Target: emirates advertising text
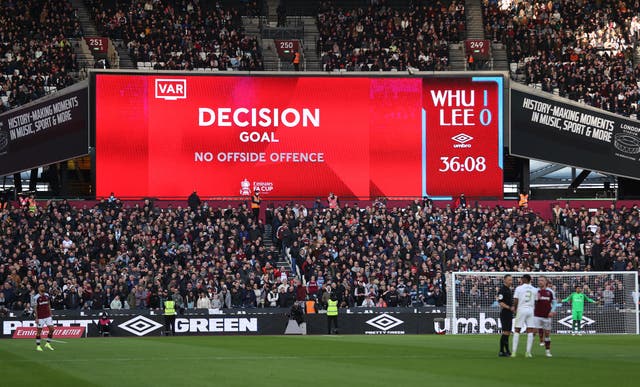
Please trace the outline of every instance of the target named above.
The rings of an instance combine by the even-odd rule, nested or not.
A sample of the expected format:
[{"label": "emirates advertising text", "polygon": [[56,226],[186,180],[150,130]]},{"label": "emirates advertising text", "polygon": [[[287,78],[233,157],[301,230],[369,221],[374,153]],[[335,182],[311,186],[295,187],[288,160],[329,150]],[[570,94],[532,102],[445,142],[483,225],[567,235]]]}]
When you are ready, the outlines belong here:
[{"label": "emirates advertising text", "polygon": [[92,83],[95,108],[96,160],[96,192],[98,197],[108,196],[111,191],[122,197],[186,197],[195,189],[203,197],[248,197],[258,190],[266,197],[279,198],[324,197],[331,191],[339,196],[361,199],[376,197],[449,197],[464,193],[468,196],[502,197],[502,146],[503,96],[502,77],[476,77],[438,78],[290,76],[204,75],[128,75],[112,73],[96,73]]}]

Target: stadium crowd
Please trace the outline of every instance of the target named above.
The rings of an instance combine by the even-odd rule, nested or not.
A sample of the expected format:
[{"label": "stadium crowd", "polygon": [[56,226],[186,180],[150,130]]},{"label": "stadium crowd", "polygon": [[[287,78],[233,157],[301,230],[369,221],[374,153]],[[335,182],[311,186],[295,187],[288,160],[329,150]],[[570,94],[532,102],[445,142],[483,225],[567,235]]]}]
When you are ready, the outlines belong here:
[{"label": "stadium crowd", "polygon": [[320,35],[316,50],[321,56],[324,70],[329,71],[343,69],[349,71],[406,71],[408,66],[414,67],[425,71],[440,71],[449,69],[449,43],[457,43],[465,37],[465,21],[464,2],[457,0],[439,0],[434,2],[417,1],[413,7],[407,10],[399,10],[384,5],[384,1],[378,1],[366,8],[344,9],[339,6],[339,2],[327,1],[321,3],[317,19],[317,24]]},{"label": "stadium crowd", "polygon": [[581,1],[575,0],[555,1],[484,0],[484,13],[485,33],[488,39],[506,44],[509,61],[517,67],[517,74],[525,84],[536,85],[544,90],[606,110],[628,116],[638,114],[640,67],[634,65],[634,45],[638,40],[640,29],[637,0]]},{"label": "stadium crowd", "polygon": [[[202,2],[190,0],[152,0],[128,2],[121,4],[106,0],[86,0],[93,13],[95,22],[101,34],[114,39],[122,39],[129,51],[134,62],[149,62],[156,70],[193,70],[198,68],[222,70],[263,70],[262,57],[257,40],[244,34],[239,9],[225,9],[216,2]],[[250,2],[249,13],[254,13],[257,2]]]},{"label": "stadium crowd", "polygon": [[73,9],[68,1],[41,0],[25,0],[23,1],[4,1],[0,7],[0,112],[6,111],[44,96],[49,91],[63,88],[75,82],[70,73],[78,69],[69,38],[82,37],[82,31]]},{"label": "stadium crowd", "polygon": [[[0,216],[0,309],[17,311],[26,310],[38,283],[44,283],[51,291],[54,309],[157,308],[170,296],[180,308],[226,308],[289,307],[296,301],[316,299],[321,307],[334,292],[342,306],[398,306],[445,305],[445,276],[446,271],[558,271],[603,270],[637,271],[640,230],[639,208],[608,208],[590,212],[583,208],[555,207],[553,219],[546,220],[525,209],[494,207],[434,207],[429,200],[417,200],[403,208],[390,208],[382,199],[367,207],[331,205],[331,209],[319,200],[310,208],[298,204],[265,208],[263,220],[256,220],[246,202],[234,207],[214,208],[204,203],[181,207],[157,208],[151,201],[127,207],[113,197],[90,208],[72,206],[65,201],[51,201],[41,206],[1,207]],[[282,251],[292,260],[293,273],[276,266]],[[267,247],[264,238],[265,225],[272,225],[274,245]],[[603,289],[595,290],[594,297],[603,297]]]}]

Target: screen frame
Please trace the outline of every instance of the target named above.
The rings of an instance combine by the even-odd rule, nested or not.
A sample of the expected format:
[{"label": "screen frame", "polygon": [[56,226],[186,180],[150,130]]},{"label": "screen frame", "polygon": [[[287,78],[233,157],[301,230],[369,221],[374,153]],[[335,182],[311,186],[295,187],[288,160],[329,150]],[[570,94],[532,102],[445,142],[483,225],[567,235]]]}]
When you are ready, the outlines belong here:
[{"label": "screen frame", "polygon": [[[82,131],[86,141],[86,150],[74,152],[70,152],[65,156],[55,157],[40,163],[31,163],[31,166],[27,168],[10,169],[8,172],[0,174],[0,177],[7,176],[29,170],[29,169],[38,168],[75,159],[76,158],[91,155],[93,149],[91,143],[91,138],[92,124],[91,117],[92,105],[90,91],[87,79],[33,101],[2,113],[2,117],[13,116],[26,112],[43,105],[50,104],[57,100],[62,100],[66,98],[70,95],[82,95],[87,103],[85,114],[85,125]],[[47,141],[47,133],[38,135],[43,138],[43,141]],[[95,178],[92,181],[95,187]]]},{"label": "screen frame", "polygon": [[[381,72],[377,73],[357,72],[334,72],[330,73],[315,71],[298,72],[286,71],[210,71],[206,72],[198,71],[154,70],[116,69],[89,69],[88,79],[89,83],[89,137],[90,149],[94,150],[90,154],[93,167],[91,179],[94,188],[97,183],[97,175],[96,171],[99,166],[95,162],[96,127],[96,79],[98,75],[130,76],[194,76],[213,77],[217,76],[228,77],[257,77],[282,78],[291,77],[308,78],[315,77],[338,78],[404,78],[431,79],[466,78],[470,79],[479,78],[486,78],[488,82],[493,78],[501,78],[501,85],[502,115],[500,125],[502,129],[498,135],[501,146],[499,150],[500,164],[504,166],[504,157],[510,129],[509,113],[510,109],[510,97],[509,93],[510,79],[507,71],[480,71],[468,72],[464,71],[424,72],[410,70],[406,72]],[[227,200],[232,199],[247,200],[243,197],[237,197],[207,196],[207,199],[220,200]],[[293,197],[272,198],[274,200],[287,200],[294,199]],[[450,197],[435,197],[434,200],[450,200]],[[398,197],[393,199],[415,199],[411,197]],[[163,197],[163,199],[186,199],[182,197],[175,198]],[[504,198],[504,187],[501,195],[498,199]],[[96,200],[105,198],[95,195]]]},{"label": "screen frame", "polygon": [[[622,116],[602,109],[600,109],[565,98],[559,97],[554,94],[545,92],[523,85],[514,83],[510,86],[508,99],[510,108],[512,105],[512,90],[514,89],[521,93],[528,93],[538,98],[542,98],[551,101],[571,106],[581,110],[585,110],[600,115],[608,116],[617,121],[622,120],[635,121],[630,118]],[[513,111],[509,118],[508,132],[508,145],[509,155],[531,160],[563,165],[567,167],[590,171],[607,175],[611,175],[635,180],[639,180],[640,178],[601,169],[592,168],[578,165],[579,163],[573,163],[569,164],[537,157],[530,155],[525,155],[512,151],[513,126],[512,122]],[[636,121],[640,126],[640,121]]]}]

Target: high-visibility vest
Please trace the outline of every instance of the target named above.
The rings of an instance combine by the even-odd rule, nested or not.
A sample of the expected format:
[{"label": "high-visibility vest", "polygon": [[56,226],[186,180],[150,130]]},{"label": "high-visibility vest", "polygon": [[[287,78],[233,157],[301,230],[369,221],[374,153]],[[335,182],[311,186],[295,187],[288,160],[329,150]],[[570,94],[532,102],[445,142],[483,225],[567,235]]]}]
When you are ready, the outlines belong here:
[{"label": "high-visibility vest", "polygon": [[171,300],[168,300],[164,302],[164,315],[173,316],[171,315],[176,315],[175,306],[175,302]]},{"label": "high-visibility vest", "polygon": [[337,316],[338,314],[338,301],[336,300],[328,300],[327,316]]},{"label": "high-visibility vest", "polygon": [[528,194],[520,194],[519,197],[519,201],[518,203],[520,207],[526,207],[528,204]]},{"label": "high-visibility vest", "polygon": [[306,313],[308,314],[312,314],[316,313],[315,308],[315,301],[311,300],[309,300],[305,302],[306,308]]},{"label": "high-visibility vest", "polygon": [[37,204],[35,200],[33,199],[29,199],[28,202],[29,207],[28,208],[30,212],[36,212],[37,208]]},{"label": "high-visibility vest", "polygon": [[255,209],[260,207],[260,199],[257,195],[253,195],[252,198],[251,204],[251,208]]},{"label": "high-visibility vest", "polygon": [[293,63],[295,64],[299,64],[300,62],[300,54],[301,53],[297,52],[294,54]]}]

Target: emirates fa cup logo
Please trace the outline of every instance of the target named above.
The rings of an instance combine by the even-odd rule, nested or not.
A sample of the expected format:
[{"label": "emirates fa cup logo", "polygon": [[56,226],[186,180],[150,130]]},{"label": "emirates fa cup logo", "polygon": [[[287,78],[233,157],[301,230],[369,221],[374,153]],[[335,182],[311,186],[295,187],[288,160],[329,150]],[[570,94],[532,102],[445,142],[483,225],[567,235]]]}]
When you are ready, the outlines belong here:
[{"label": "emirates fa cup logo", "polygon": [[242,182],[241,180],[241,186],[240,195],[243,196],[250,196],[251,194],[250,186],[251,186],[250,182],[245,178]]}]

